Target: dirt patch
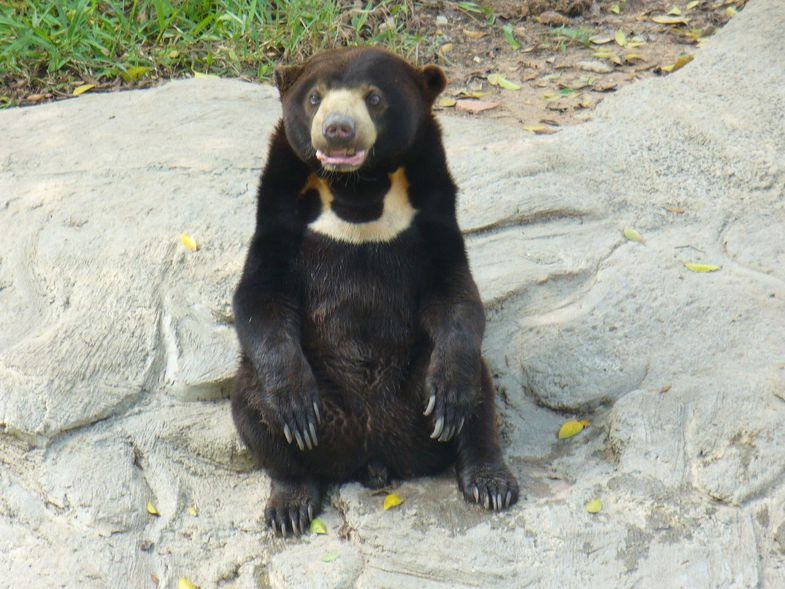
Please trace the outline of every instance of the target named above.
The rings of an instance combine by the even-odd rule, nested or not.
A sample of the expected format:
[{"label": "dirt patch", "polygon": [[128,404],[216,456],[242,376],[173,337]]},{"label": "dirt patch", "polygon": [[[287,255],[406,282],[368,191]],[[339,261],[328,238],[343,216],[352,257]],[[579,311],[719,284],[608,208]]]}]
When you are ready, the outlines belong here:
[{"label": "dirt patch", "polygon": [[633,0],[487,0],[481,3],[461,2],[434,2],[419,20],[422,34],[430,36],[436,44],[435,56],[447,73],[450,83],[439,104],[439,109],[504,120],[537,133],[555,132],[560,126],[578,123],[591,118],[593,109],[610,93],[638,80],[668,73],[686,64],[700,49],[701,44],[743,7],[746,0],[655,1]]}]

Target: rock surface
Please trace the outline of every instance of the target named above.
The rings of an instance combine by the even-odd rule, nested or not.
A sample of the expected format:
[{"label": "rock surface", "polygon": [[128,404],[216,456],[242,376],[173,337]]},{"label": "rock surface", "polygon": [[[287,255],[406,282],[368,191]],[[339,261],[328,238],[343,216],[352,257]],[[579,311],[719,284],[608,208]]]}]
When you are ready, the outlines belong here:
[{"label": "rock surface", "polygon": [[[479,120],[442,118],[451,165],[462,190],[460,213],[476,277],[489,310],[485,351],[497,379],[505,452],[524,489],[524,499],[510,512],[491,516],[463,503],[451,475],[403,483],[396,492],[407,499],[398,510],[381,511],[382,498],[355,483],[333,489],[323,517],[330,534],[286,541],[273,538],[262,526],[269,484],[237,442],[226,399],[237,357],[229,305],[253,226],[255,184],[279,107],[274,90],[235,81],[205,79],[174,82],[153,90],[90,96],[50,105],[0,112],[0,567],[7,587],[176,587],[181,576],[205,587],[718,587],[785,587],[785,199],[785,55],[781,44],[785,7],[779,0],[753,0],[687,66],[670,76],[633,85],[601,105],[594,121],[547,137],[531,137]],[[590,427],[567,441],[555,438],[561,422],[573,417],[592,421]],[[188,253],[177,238],[183,231],[195,236],[201,248]],[[685,261],[720,265],[714,273],[692,273]],[[600,514],[587,514],[584,503],[598,497],[604,502]],[[623,228],[637,228],[646,243],[625,240]],[[161,515],[146,513],[149,500]]]}]

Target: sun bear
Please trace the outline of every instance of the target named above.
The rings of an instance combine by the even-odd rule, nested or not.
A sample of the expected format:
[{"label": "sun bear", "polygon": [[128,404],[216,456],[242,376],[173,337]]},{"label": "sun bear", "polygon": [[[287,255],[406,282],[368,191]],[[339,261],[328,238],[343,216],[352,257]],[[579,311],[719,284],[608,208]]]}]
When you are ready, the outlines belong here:
[{"label": "sun bear", "polygon": [[334,50],[318,55],[304,65],[277,68],[275,76],[284,115],[275,130],[257,194],[256,226],[233,305],[242,355],[230,406],[240,437],[271,478],[271,494],[265,510],[266,523],[278,534],[301,534],[320,511],[326,484],[357,480],[377,489],[392,480],[433,474],[455,465],[458,486],[466,500],[497,511],[518,501],[519,485],[503,461],[497,438],[494,387],[480,353],[485,321],[483,306],[469,268],[464,241],[456,220],[456,187],[448,169],[440,129],[432,113],[433,102],[447,84],[443,72],[436,66],[416,68],[386,50],[366,47]]}]

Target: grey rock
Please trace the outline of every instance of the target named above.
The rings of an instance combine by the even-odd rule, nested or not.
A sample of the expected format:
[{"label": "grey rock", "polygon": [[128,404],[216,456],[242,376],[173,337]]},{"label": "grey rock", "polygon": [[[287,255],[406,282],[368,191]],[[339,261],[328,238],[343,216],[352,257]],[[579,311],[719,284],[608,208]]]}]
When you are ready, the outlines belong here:
[{"label": "grey rock", "polygon": [[[776,0],[754,0],[707,44],[692,63],[670,76],[634,84],[601,103],[592,122],[545,137],[531,137],[487,121],[443,118],[448,155],[461,191],[459,215],[489,319],[484,349],[499,390],[500,431],[507,459],[522,483],[523,499],[509,512],[489,515],[463,502],[451,474],[403,483],[395,491],[406,500],[398,509],[382,511],[383,497],[353,483],[332,489],[322,517],[330,533],[282,541],[264,530],[263,511],[270,484],[237,440],[226,399],[238,354],[229,305],[253,226],[255,186],[280,106],[272,88],[227,80],[183,80],[144,91],[84,96],[65,102],[0,112],[0,510],[0,569],[10,587],[150,587],[154,575],[163,587],[175,587],[182,576],[203,587],[632,587],[785,587],[785,404],[785,239],[785,58],[778,35],[785,25],[785,7]],[[588,419],[591,425],[573,439],[557,440],[557,429],[568,418]],[[691,273],[684,262],[718,264],[717,273]],[[178,239],[182,232],[193,236],[201,247],[188,253]],[[634,226],[646,243],[625,240],[622,229]],[[585,504],[596,497],[604,503],[599,514],[586,513]],[[149,500],[161,515],[146,513]]]}]

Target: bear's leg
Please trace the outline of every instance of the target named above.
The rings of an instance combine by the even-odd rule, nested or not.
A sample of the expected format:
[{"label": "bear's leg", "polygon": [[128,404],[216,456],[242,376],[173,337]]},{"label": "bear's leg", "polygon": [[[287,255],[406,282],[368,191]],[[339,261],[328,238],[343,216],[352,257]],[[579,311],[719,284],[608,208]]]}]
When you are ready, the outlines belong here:
[{"label": "bear's leg", "polygon": [[278,535],[301,534],[307,530],[310,523],[322,510],[323,485],[306,465],[304,453],[294,444],[289,444],[282,434],[275,435],[269,428],[253,400],[261,394],[258,388],[258,382],[249,363],[243,362],[238,373],[235,389],[231,396],[232,413],[239,435],[249,449],[259,465],[267,471],[271,478],[271,492],[265,510],[265,521]]},{"label": "bear's leg", "polygon": [[483,362],[482,373],[482,400],[472,418],[465,424],[457,438],[457,451],[456,470],[459,488],[468,502],[475,502],[490,510],[498,511],[516,503],[519,496],[519,487],[516,479],[503,461],[496,433],[495,395],[491,379],[486,366]]}]

